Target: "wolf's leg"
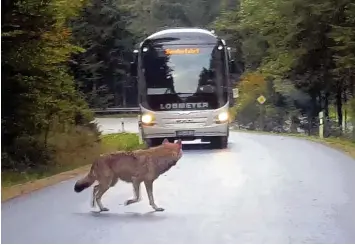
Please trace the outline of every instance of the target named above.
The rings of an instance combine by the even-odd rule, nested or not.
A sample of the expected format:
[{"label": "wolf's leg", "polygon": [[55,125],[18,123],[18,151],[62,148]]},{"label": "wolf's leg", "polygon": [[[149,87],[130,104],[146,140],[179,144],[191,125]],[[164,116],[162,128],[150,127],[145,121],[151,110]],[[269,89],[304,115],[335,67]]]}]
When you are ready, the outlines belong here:
[{"label": "wolf's leg", "polygon": [[153,181],[149,181],[151,180],[147,181],[144,181],[144,182],[146,189],[149,200],[149,203],[155,211],[164,211],[164,208],[159,207],[155,204],[153,194]]},{"label": "wolf's leg", "polygon": [[96,194],[96,202],[98,205],[100,209],[100,211],[109,211],[109,209],[103,206],[102,201],[101,203],[101,199],[104,193],[108,190],[110,186],[109,183],[100,183],[98,186],[98,190]]},{"label": "wolf's leg", "polygon": [[137,178],[133,177],[132,180],[132,181],[134,192],[135,197],[132,199],[127,200],[125,203],[125,205],[129,205],[140,201],[141,199],[140,192],[140,188],[141,180],[140,182]]},{"label": "wolf's leg", "polygon": [[97,205],[95,205],[96,203],[95,201],[97,193],[99,189],[98,190],[99,186],[100,185],[95,185],[93,188],[92,196],[92,200],[91,204],[93,208],[94,207]]},{"label": "wolf's leg", "polygon": [[119,178],[115,176],[112,178],[112,180],[110,186],[111,187],[115,186],[117,183]]}]

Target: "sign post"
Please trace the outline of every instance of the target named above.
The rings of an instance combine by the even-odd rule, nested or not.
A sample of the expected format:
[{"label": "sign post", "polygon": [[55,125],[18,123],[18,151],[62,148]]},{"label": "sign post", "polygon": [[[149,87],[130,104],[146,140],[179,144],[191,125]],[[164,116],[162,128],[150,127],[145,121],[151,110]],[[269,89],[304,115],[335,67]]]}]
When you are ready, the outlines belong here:
[{"label": "sign post", "polygon": [[260,105],[260,125],[262,132],[264,129],[264,108],[263,104],[266,102],[266,98],[262,95],[260,95],[257,99],[257,100]]}]

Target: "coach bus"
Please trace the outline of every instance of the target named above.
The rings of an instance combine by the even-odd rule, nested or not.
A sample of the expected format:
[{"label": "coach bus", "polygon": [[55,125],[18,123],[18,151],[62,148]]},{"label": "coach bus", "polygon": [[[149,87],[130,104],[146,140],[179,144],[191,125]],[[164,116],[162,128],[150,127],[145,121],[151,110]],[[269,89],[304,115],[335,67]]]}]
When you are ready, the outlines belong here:
[{"label": "coach bus", "polygon": [[139,124],[142,139],[151,147],[160,144],[165,137],[172,141],[179,139],[186,141],[199,139],[203,142],[210,142],[215,148],[224,148],[228,147],[229,127],[229,108],[233,104],[230,79],[230,73],[234,72],[234,62],[230,57],[225,41],[217,36],[212,32],[204,29],[194,28],[174,28],[155,32],[140,43],[139,47],[135,52],[135,58],[131,65],[131,75],[137,77],[138,87],[138,102],[141,110]]}]

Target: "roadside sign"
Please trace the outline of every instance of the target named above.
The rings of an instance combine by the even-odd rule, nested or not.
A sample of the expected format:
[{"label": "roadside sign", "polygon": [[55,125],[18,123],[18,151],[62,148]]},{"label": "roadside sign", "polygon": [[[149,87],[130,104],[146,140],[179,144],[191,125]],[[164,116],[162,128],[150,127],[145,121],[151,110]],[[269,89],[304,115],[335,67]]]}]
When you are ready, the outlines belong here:
[{"label": "roadside sign", "polygon": [[264,104],[266,102],[266,98],[262,95],[260,95],[257,99],[257,100],[260,104]]},{"label": "roadside sign", "polygon": [[238,98],[239,96],[239,89],[238,88],[234,88],[233,91],[233,98]]},{"label": "roadside sign", "polygon": [[319,116],[320,120],[322,118],[324,118],[324,112],[322,111],[319,112]]}]

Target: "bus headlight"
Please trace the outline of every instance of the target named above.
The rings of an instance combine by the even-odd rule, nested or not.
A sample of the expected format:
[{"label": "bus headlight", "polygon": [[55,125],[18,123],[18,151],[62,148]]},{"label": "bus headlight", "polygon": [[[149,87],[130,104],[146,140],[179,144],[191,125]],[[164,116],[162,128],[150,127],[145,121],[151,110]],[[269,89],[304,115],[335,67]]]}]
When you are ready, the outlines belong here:
[{"label": "bus headlight", "polygon": [[153,116],[149,114],[145,114],[143,115],[142,115],[141,119],[142,123],[147,124],[151,124],[153,121]]},{"label": "bus headlight", "polygon": [[222,113],[218,114],[218,118],[217,116],[219,122],[224,122],[228,121],[229,117],[229,116],[228,112],[220,112]]}]

